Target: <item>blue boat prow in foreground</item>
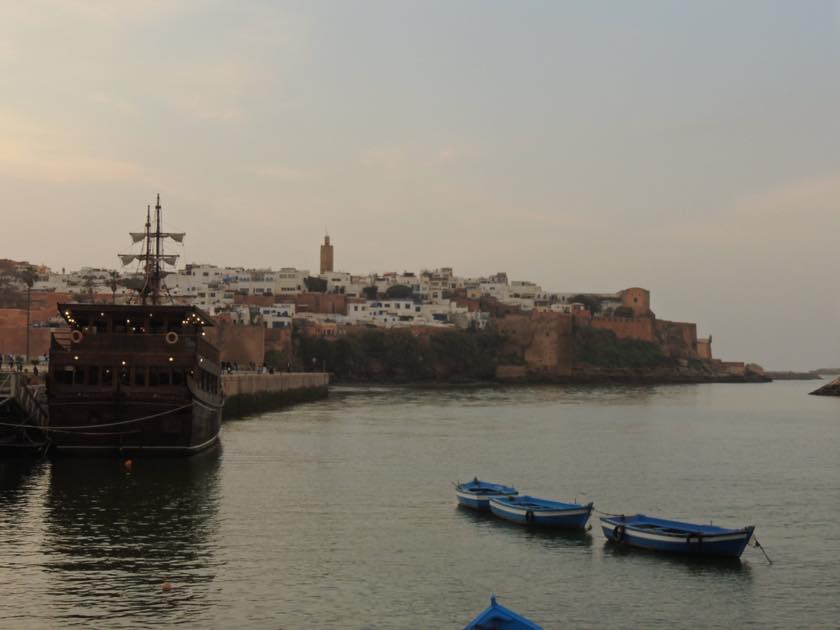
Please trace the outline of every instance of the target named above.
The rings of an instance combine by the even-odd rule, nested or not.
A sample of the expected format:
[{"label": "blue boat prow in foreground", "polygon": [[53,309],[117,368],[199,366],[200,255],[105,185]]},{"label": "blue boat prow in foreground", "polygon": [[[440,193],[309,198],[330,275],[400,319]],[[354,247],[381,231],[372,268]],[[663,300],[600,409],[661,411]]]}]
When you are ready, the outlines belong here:
[{"label": "blue boat prow in foreground", "polygon": [[514,487],[482,481],[477,478],[469,482],[456,484],[456,495],[459,504],[477,510],[490,510],[489,502],[492,497],[501,496],[509,496],[516,495],[517,491]]},{"label": "blue boat prow in foreground", "polygon": [[641,548],[670,552],[706,556],[739,558],[753,534],[754,527],[750,526],[739,529],[728,529],[712,525],[697,524],[667,520],[639,514],[631,516],[605,516],[600,519],[603,532],[608,540]]},{"label": "blue boat prow in foreground", "polygon": [[492,596],[490,606],[476,616],[465,628],[465,630],[542,630],[542,627],[513,611],[503,606],[499,605],[496,601],[495,596]]},{"label": "blue boat prow in foreground", "polygon": [[493,514],[501,518],[515,523],[547,527],[570,528],[584,528],[594,507],[592,503],[585,504],[567,503],[539,498],[525,495],[526,496],[495,497],[490,500],[490,508]]}]

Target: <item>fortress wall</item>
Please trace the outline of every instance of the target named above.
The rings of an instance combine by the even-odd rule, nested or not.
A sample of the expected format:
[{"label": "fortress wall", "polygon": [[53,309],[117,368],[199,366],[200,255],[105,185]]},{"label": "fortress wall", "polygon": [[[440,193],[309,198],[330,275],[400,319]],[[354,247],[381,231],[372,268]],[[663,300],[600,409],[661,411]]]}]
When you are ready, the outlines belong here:
[{"label": "fortress wall", "polygon": [[238,326],[228,322],[218,321],[215,326],[206,329],[208,339],[220,349],[220,360],[234,362],[240,365],[246,365],[252,361],[257,365],[263,365],[265,354],[265,335],[266,329],[262,326]]},{"label": "fortress wall", "polygon": [[657,338],[655,328],[655,320],[649,317],[637,318],[607,317],[596,317],[590,320],[590,325],[594,328],[609,330],[613,332],[619,339],[636,339],[651,342],[657,342]]},{"label": "fortress wall", "polygon": [[568,314],[548,312],[535,312],[530,315],[509,315],[496,321],[496,327],[498,331],[508,337],[505,353],[518,355],[523,358],[528,372],[556,375],[571,375],[572,357],[572,317]]}]

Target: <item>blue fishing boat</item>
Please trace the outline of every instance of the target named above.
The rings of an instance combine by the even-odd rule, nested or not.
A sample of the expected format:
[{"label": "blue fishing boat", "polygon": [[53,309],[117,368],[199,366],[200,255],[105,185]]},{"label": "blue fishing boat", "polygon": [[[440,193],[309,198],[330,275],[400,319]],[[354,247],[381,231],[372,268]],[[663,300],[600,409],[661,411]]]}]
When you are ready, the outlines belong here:
[{"label": "blue fishing boat", "polygon": [[493,514],[501,518],[515,523],[538,526],[564,528],[584,528],[594,506],[591,502],[587,504],[566,503],[524,495],[525,496],[494,497],[490,499],[490,508]]},{"label": "blue fishing boat", "polygon": [[456,496],[459,504],[463,506],[478,510],[489,510],[489,502],[492,497],[518,495],[517,490],[513,487],[482,481],[476,477],[472,481],[456,484]]},{"label": "blue fishing boat", "polygon": [[750,526],[739,529],[729,529],[716,526],[673,521],[638,514],[632,516],[616,515],[600,517],[601,527],[606,538],[611,541],[641,548],[670,552],[696,555],[739,558],[753,534],[754,527]]},{"label": "blue fishing boat", "polygon": [[543,630],[540,626],[515,612],[497,603],[495,596],[491,596],[491,601],[490,606],[476,616],[465,628],[465,630]]}]

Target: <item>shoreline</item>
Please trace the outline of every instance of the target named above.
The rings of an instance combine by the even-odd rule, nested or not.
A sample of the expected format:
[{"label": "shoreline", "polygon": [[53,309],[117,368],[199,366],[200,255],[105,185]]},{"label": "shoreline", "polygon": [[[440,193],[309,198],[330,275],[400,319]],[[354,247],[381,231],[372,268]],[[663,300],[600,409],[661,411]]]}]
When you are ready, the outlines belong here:
[{"label": "shoreline", "polygon": [[771,379],[734,376],[702,377],[690,376],[667,378],[652,376],[638,376],[621,378],[613,376],[591,376],[583,377],[577,376],[530,377],[518,379],[436,379],[416,380],[393,378],[389,379],[373,378],[339,378],[331,375],[330,384],[334,386],[349,386],[404,387],[418,389],[474,388],[502,386],[523,386],[573,385],[580,386],[628,385],[689,385],[715,383],[736,384],[772,383]]}]

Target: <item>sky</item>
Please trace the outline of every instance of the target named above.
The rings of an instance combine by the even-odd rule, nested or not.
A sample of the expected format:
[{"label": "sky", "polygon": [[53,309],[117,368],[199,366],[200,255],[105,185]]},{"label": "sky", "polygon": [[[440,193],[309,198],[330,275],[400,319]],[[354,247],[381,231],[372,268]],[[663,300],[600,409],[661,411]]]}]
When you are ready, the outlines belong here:
[{"label": "sky", "polygon": [[327,228],[335,247],[336,269],[360,273],[454,267],[457,275],[478,276],[503,271],[555,291],[614,291],[634,285],[651,289],[653,310],[663,319],[697,322],[700,335],[712,334],[714,355],[784,370],[840,365],[840,3],[831,1],[506,1],[480,0],[247,2],[207,0],[33,0],[0,5],[0,256],[71,270],[83,266],[117,267],[117,251],[130,251],[129,230],[141,230],[146,208],[160,192],[168,229],[187,232],[182,261],[235,266],[318,269],[318,247]]}]

